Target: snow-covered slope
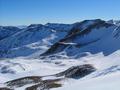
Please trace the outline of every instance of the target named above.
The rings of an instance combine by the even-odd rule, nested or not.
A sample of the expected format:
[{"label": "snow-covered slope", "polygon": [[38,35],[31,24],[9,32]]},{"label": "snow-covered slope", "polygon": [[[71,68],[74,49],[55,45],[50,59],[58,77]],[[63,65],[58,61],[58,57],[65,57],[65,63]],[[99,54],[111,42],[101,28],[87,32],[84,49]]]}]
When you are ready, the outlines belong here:
[{"label": "snow-covered slope", "polygon": [[[119,90],[120,89],[118,85],[119,85],[120,79],[119,80],[120,70],[120,50],[119,50],[108,56],[105,56],[101,53],[93,55],[92,54],[86,57],[85,57],[78,59],[59,59],[51,61],[52,60],[43,60],[33,59],[29,60],[20,58],[4,60],[0,61],[0,77],[1,87],[6,87],[6,84],[3,83],[9,81],[17,79],[19,83],[19,79],[18,78],[30,76],[43,77],[40,79],[45,80],[53,80],[60,79],[62,80],[56,83],[62,84],[62,87],[56,88],[54,89],[53,87],[53,90],[74,90],[74,89],[78,90],[81,88],[85,90],[88,90],[88,86],[90,90],[103,89],[108,89],[113,86],[113,87],[115,90]],[[64,76],[60,77],[52,76],[49,75],[55,75],[55,74],[63,71],[66,70],[72,66],[84,65],[85,64],[89,64],[93,65],[96,69],[96,71],[90,74],[85,76],[82,78],[76,79],[68,78],[64,78]],[[23,90],[27,87],[34,86],[32,85],[36,85],[39,83],[28,83],[28,85],[17,87],[18,86],[13,87],[18,83],[14,84],[12,88],[13,88],[16,90]],[[25,84],[26,84],[29,79],[27,79]],[[37,89],[40,90],[42,89]]]},{"label": "snow-covered slope", "polygon": [[119,26],[120,24],[120,20],[110,20],[106,22],[109,23],[114,24]]},{"label": "snow-covered slope", "polygon": [[[72,38],[71,37],[78,33],[83,31],[88,28],[93,26],[95,24],[103,21],[99,19],[94,19],[96,20],[85,20],[81,22],[73,23],[75,24],[61,24],[49,23],[44,25],[40,24],[32,24],[29,26],[20,30],[16,33],[12,35],[9,37],[5,38],[5,39],[0,41],[0,58],[8,58],[23,57],[38,58],[41,53],[46,52],[46,50],[50,48],[53,45],[62,39],[64,39],[68,38],[68,40]],[[99,37],[102,36],[102,32]],[[97,38],[93,36],[93,38],[97,39]],[[69,44],[73,42],[71,42],[66,43]],[[77,40],[76,37],[75,39]],[[105,31],[104,29],[103,31]]]},{"label": "snow-covered slope", "polygon": [[12,26],[0,26],[0,40],[4,39],[20,31],[20,29],[16,27]]},{"label": "snow-covered slope", "polygon": [[[107,23],[103,21],[99,20],[98,22],[93,22],[95,23],[89,26],[85,29],[82,31],[73,32],[77,29],[72,30],[71,34],[66,37],[53,45],[48,51],[41,55],[48,55],[55,54],[60,52],[64,52],[69,56],[76,56],[78,54],[77,58],[78,56],[79,58],[79,55],[85,52],[88,52],[94,54],[101,52],[106,56],[107,55],[109,55],[116,51],[120,49],[120,37],[119,33],[120,29],[119,26],[112,24]],[[78,28],[77,30],[79,30]]]},{"label": "snow-covered slope", "polygon": [[[62,31],[54,29],[51,28],[45,25],[37,24],[33,24],[27,27],[28,28],[23,29],[17,33],[5,39],[0,41],[0,52],[1,52],[0,54],[2,58],[5,57],[17,57],[28,56],[33,54],[39,52],[37,53],[39,54],[50,47],[53,44],[59,40],[63,38],[64,38],[67,33],[67,31],[63,30]],[[38,55],[36,55],[38,56],[40,55]]]},{"label": "snow-covered slope", "polygon": [[119,86],[120,80],[119,79],[120,73],[114,73],[106,76],[102,76],[98,78],[95,78],[87,80],[82,81],[80,80],[76,82],[73,84],[72,83],[63,87],[54,89],[51,90],[81,90],[79,89],[84,90],[107,90],[105,89],[112,90],[119,90],[120,89]]},{"label": "snow-covered slope", "polygon": [[0,40],[0,90],[8,90],[12,89],[17,90],[70,90],[107,90],[105,89],[114,90],[120,90],[119,84],[120,82],[119,76],[120,74],[120,24],[109,21],[105,21],[98,19],[93,20],[84,20],[84,21],[71,24],[61,24],[49,23],[44,25],[40,24],[32,24],[26,28],[20,29],[13,33],[7,33],[10,35]]}]

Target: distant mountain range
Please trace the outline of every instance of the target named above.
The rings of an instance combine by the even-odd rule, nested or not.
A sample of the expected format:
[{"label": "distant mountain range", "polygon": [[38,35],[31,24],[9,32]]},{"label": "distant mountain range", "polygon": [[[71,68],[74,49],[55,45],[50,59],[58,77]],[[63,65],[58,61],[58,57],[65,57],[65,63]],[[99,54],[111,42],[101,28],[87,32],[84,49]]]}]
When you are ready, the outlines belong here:
[{"label": "distant mountain range", "polygon": [[118,20],[113,20],[105,21],[100,19],[96,19],[94,20],[86,20],[79,22],[71,24],[70,24],[48,23],[44,25],[40,24],[32,24],[28,26],[21,27],[7,26],[0,26],[0,58],[14,58],[18,57],[29,58],[51,58],[49,57],[57,58],[55,57],[65,58],[64,56],[68,56],[66,58],[77,58],[88,55],[90,53],[95,54],[101,52],[105,55],[108,55],[114,52],[119,49],[120,49],[120,21]]}]

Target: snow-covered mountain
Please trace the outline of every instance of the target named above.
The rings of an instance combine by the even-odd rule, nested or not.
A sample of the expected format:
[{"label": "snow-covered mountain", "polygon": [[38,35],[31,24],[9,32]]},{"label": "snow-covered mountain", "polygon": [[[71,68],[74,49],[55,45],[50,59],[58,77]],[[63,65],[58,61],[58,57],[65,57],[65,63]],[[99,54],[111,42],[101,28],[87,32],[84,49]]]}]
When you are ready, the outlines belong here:
[{"label": "snow-covered mountain", "polygon": [[[19,29],[15,26],[12,31],[11,29],[12,34],[9,34],[9,29],[9,28],[3,32],[3,33],[7,32],[8,36],[9,36],[2,40],[0,40],[0,58],[9,58],[22,57],[27,58],[25,57],[35,58],[39,58],[41,54],[44,55],[52,55],[58,53],[63,53],[67,55],[67,56],[71,56],[78,57],[82,55],[79,55],[84,53],[82,52],[87,52],[95,54],[96,53],[102,52],[105,54],[103,55],[108,55],[118,49],[119,49],[119,45],[120,41],[119,38],[115,38],[115,36],[117,37],[120,35],[115,35],[114,36],[115,32],[120,31],[115,29],[119,27],[119,25],[115,23],[111,23],[107,21],[105,21],[98,19],[94,19],[96,20],[84,20],[84,21],[71,24],[62,24],[52,23],[48,23],[44,25],[40,24],[32,24],[27,27],[22,29]],[[106,50],[107,45],[112,45],[108,47],[111,49]],[[3,37],[2,35],[6,35],[1,33],[1,37]],[[112,43],[117,43],[113,45],[112,44]],[[17,30],[18,31],[16,31],[15,28],[17,28]]]},{"label": "snow-covered mountain", "polygon": [[76,55],[80,56],[80,54],[82,54],[86,52],[88,52],[94,54],[102,52],[105,56],[108,55],[109,55],[116,51],[120,49],[120,36],[119,34],[120,28],[119,28],[120,26],[118,26],[114,24],[108,23],[104,21],[100,20],[96,20],[92,21],[87,21],[88,23],[93,22],[88,26],[87,24],[86,28],[77,27],[72,29],[64,39],[62,39],[56,43],[49,49],[43,54],[41,54],[45,56],[48,55],[55,54],[57,53],[64,52],[68,55],[66,56],[78,56]]},{"label": "snow-covered mountain", "polygon": [[4,39],[20,31],[20,29],[16,27],[12,26],[0,26],[0,40]]},{"label": "snow-covered mountain", "polygon": [[106,21],[99,19],[93,20],[86,20],[79,22],[71,24],[66,24],[48,23],[44,25],[40,24],[32,24],[24,28],[13,27],[9,26],[10,27],[2,26],[0,28],[0,90],[81,90],[79,89],[86,90],[107,90],[105,89],[114,90],[120,90],[119,84],[120,82],[119,75],[120,77],[120,26],[119,21],[112,20]]},{"label": "snow-covered mountain", "polygon": [[[51,27],[46,26],[48,25],[36,24],[31,24],[31,25],[24,29],[22,29],[22,30],[7,38],[4,38],[6,39],[0,41],[0,54],[1,58],[6,57],[17,57],[28,56],[33,54],[37,52],[38,52],[39,56],[42,50],[42,52],[47,49],[53,44],[66,36],[67,32],[70,30],[70,26],[68,30],[60,30],[54,29]],[[63,25],[66,26],[68,27],[68,25]]]}]

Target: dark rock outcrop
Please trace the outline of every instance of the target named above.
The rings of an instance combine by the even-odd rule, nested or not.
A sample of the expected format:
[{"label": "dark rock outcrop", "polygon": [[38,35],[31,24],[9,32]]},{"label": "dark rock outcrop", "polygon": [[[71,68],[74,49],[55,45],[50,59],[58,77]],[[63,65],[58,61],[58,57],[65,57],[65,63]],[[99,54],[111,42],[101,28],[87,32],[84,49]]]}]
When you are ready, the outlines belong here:
[{"label": "dark rock outcrop", "polygon": [[[74,66],[64,71],[54,75],[48,75],[49,78],[49,76],[55,76],[56,78],[54,79],[49,79],[43,80],[42,78],[47,76],[30,76],[17,79],[6,82],[5,85],[8,86],[2,89],[0,87],[0,90],[11,90],[17,88],[22,87],[26,85],[31,85],[27,87],[26,86],[25,90],[48,90],[52,88],[57,88],[62,86],[61,82],[60,81],[67,79],[65,78],[70,78],[77,79],[81,78],[95,71],[96,69],[90,64],[83,64],[85,65]],[[60,78],[57,78],[58,76]],[[62,76],[64,77],[61,77]]]},{"label": "dark rock outcrop", "polygon": [[14,90],[6,87],[3,87],[1,88],[0,89],[1,90]]},{"label": "dark rock outcrop", "polygon": [[81,78],[95,71],[96,70],[93,66],[89,64],[84,64],[86,65],[74,66],[60,73],[56,74],[57,77],[64,76],[68,78],[72,78],[76,79]]},{"label": "dark rock outcrop", "polygon": [[63,85],[56,83],[62,79],[56,79],[54,80],[44,80],[41,82],[37,84],[26,88],[26,90],[48,90],[52,88],[57,88],[62,86]]},{"label": "dark rock outcrop", "polygon": [[5,84],[9,87],[21,87],[25,85],[33,83],[37,83],[41,81],[41,77],[37,76],[27,76],[29,77],[25,77],[17,79],[10,81],[6,82]]},{"label": "dark rock outcrop", "polygon": [[[5,84],[8,86],[3,89],[4,90],[11,90],[17,87],[22,87],[26,85],[33,84],[25,89],[26,90],[49,90],[51,88],[55,88],[63,86],[62,85],[56,82],[58,82],[62,80],[60,79],[55,79],[51,80],[53,79],[48,80],[50,79],[46,80],[42,80],[41,77],[37,76],[28,76],[30,77],[25,77],[10,81],[9,81],[5,83]],[[1,87],[0,89],[1,90]]]}]

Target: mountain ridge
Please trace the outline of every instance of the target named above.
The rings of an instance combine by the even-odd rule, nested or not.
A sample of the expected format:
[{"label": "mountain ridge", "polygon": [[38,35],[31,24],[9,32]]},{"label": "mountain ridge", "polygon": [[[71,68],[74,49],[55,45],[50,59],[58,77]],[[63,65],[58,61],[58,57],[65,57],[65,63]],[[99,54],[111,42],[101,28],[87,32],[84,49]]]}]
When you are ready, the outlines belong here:
[{"label": "mountain ridge", "polygon": [[[91,44],[100,40],[105,34],[106,32],[106,35],[112,33],[115,29],[115,28],[119,27],[117,22],[117,26],[113,21],[106,21],[99,19],[95,19],[93,20],[86,20],[79,22],[71,24],[62,24],[52,23],[48,23],[44,25],[40,24],[32,24],[22,29],[19,29],[20,31],[14,33],[8,37],[4,38],[5,39],[0,40],[0,58],[5,58],[24,57],[29,57],[36,56],[33,58],[39,58],[42,54],[42,56],[46,54],[45,53],[49,52],[49,51],[52,47],[55,48],[56,44],[58,44],[57,48],[58,48],[63,47],[63,51],[66,47],[80,47],[85,45]],[[70,49],[65,49],[69,51]],[[78,52],[78,54],[80,53],[82,52]],[[93,35],[93,36],[90,35],[94,34]],[[78,42],[76,41],[77,39],[78,41]],[[87,50],[86,48],[85,52]],[[62,51],[61,49],[60,52]],[[69,56],[68,53],[67,55]],[[80,42],[79,40],[80,38]],[[79,51],[78,49],[77,51]],[[55,53],[57,53],[56,51]],[[104,29],[106,30],[103,30]],[[94,31],[96,32],[93,32]],[[89,34],[90,33],[92,34]],[[119,40],[118,41],[119,43]],[[59,46],[60,44],[60,47]]]}]

